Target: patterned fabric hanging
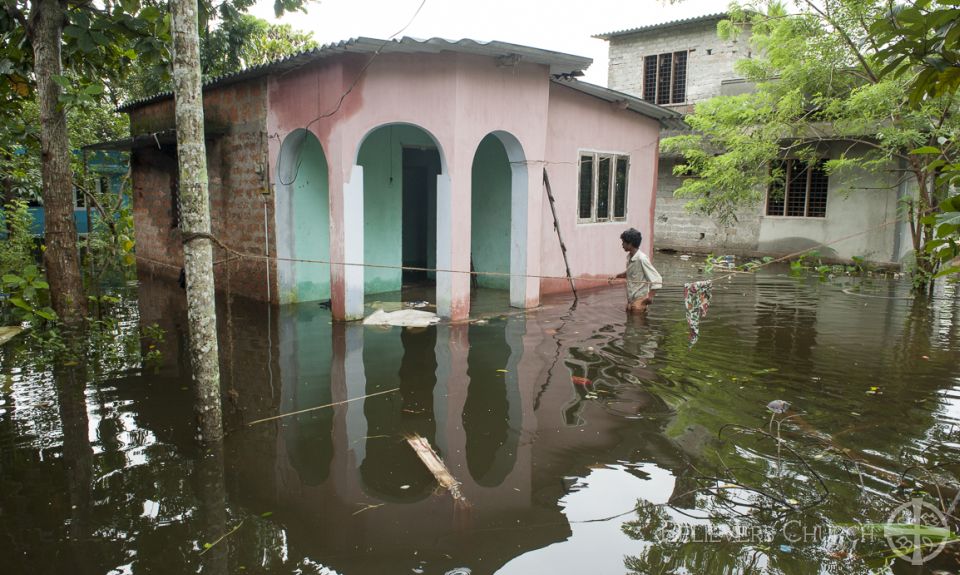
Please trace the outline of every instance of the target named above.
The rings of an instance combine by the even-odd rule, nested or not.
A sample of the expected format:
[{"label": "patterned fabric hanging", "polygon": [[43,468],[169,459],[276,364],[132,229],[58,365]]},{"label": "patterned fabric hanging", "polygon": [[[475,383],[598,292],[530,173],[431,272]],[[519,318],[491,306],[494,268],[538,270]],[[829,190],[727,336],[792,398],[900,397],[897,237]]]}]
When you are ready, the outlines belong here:
[{"label": "patterned fabric hanging", "polygon": [[685,283],[684,288],[684,298],[686,310],[686,317],[690,330],[689,343],[691,346],[696,343],[699,337],[699,325],[702,318],[706,316],[709,305],[712,295],[712,280],[704,280],[690,283]]}]

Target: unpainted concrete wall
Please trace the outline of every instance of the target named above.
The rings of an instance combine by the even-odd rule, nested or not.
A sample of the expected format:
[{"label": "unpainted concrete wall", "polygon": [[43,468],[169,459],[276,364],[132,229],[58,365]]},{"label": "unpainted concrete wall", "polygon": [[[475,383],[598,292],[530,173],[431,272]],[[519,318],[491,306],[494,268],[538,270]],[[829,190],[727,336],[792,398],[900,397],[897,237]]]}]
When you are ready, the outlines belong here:
[{"label": "unpainted concrete wall", "polygon": [[687,99],[685,103],[665,106],[684,112],[692,111],[691,105],[719,94],[722,81],[740,77],[734,70],[734,63],[740,59],[750,57],[749,33],[745,33],[734,40],[721,40],[716,33],[716,20],[611,38],[609,43],[608,78],[609,87],[642,97],[644,56],[688,50],[686,91]]}]

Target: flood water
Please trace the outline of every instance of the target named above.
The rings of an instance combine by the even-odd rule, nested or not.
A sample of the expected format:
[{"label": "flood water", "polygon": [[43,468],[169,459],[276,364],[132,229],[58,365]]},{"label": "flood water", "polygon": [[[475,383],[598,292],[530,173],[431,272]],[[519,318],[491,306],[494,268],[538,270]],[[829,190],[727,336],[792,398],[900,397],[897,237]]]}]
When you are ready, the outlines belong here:
[{"label": "flood water", "polygon": [[[222,444],[198,449],[194,431],[183,293],[176,287],[144,279],[132,291],[118,335],[133,334],[134,350],[114,349],[108,362],[51,369],[36,363],[22,336],[0,348],[0,573],[320,573],[324,574],[747,573],[956,573],[956,545],[919,567],[893,557],[885,540],[864,537],[855,524],[889,522],[896,509],[922,490],[928,503],[948,508],[960,474],[960,294],[956,285],[941,285],[931,301],[912,300],[907,279],[790,277],[782,267],[717,282],[698,340],[691,345],[680,283],[702,277],[695,263],[657,254],[666,284],[645,318],[625,317],[622,286],[585,293],[574,310],[566,298],[548,299],[540,310],[491,312],[504,298],[482,293],[476,307],[483,321],[415,330],[332,323],[329,311],[313,303],[272,309],[234,297],[219,300],[221,370],[226,437]],[[427,439],[459,482],[466,503],[457,503],[437,483],[405,440],[414,433]],[[136,339],[137,322],[164,328],[164,340]],[[260,423],[256,420],[379,393],[368,398]],[[140,356],[159,350],[158,364],[146,366]]]}]

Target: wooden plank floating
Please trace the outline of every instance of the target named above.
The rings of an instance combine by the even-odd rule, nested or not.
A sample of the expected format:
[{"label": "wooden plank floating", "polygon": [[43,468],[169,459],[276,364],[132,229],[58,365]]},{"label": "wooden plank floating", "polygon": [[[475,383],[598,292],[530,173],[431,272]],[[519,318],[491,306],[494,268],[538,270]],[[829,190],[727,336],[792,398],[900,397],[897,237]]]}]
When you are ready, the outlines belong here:
[{"label": "wooden plank floating", "polygon": [[0,326],[0,345],[4,344],[22,331],[22,328],[18,326]]},{"label": "wooden plank floating", "polygon": [[467,505],[467,501],[460,491],[460,484],[453,476],[446,467],[442,460],[426,439],[416,434],[405,437],[407,441],[420,459],[442,487],[448,490],[455,501],[460,504]]}]

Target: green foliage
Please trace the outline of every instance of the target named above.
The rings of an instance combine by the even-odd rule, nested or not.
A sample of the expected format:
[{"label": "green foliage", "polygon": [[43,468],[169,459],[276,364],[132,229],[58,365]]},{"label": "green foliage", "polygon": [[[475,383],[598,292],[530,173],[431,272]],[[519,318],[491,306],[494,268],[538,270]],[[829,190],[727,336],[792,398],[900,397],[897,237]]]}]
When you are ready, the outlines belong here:
[{"label": "green foliage", "polygon": [[886,12],[871,24],[870,33],[881,47],[877,56],[885,63],[882,73],[895,76],[912,78],[911,102],[917,106],[924,98],[955,94],[960,86],[960,9],[956,2],[923,0],[909,4],[889,4]]},{"label": "green foliage", "polygon": [[56,315],[49,305],[49,286],[36,265],[27,265],[20,273],[6,273],[1,278],[4,291],[8,294],[8,301],[11,305],[9,310],[14,319],[33,323],[39,320],[52,321],[56,319]]},{"label": "green foliage", "polygon": [[273,61],[289,55],[316,47],[317,43],[312,38],[312,33],[304,33],[293,30],[289,25],[274,25],[253,16],[232,11],[227,11],[221,20],[218,27],[207,32],[201,43],[201,64],[205,78],[214,78]]},{"label": "green foliage", "polygon": [[135,254],[135,241],[132,205],[129,196],[129,183],[125,178],[119,192],[112,190],[87,190],[88,198],[97,209],[98,218],[94,219],[92,228],[85,241],[86,250],[84,263],[101,274],[107,271],[119,271],[125,275],[132,275],[136,261]]},{"label": "green foliage", "polygon": [[814,272],[820,281],[841,277],[854,277],[873,276],[874,274],[885,275],[885,272],[879,271],[862,256],[855,256],[851,258],[853,265],[826,264],[822,261],[820,253],[814,249],[789,262],[790,269],[789,274],[798,278],[805,277]]},{"label": "green foliage", "polygon": [[[729,37],[750,28],[753,57],[737,62],[737,70],[757,87],[753,93],[718,97],[699,104],[687,121],[694,133],[663,140],[663,151],[682,155],[683,161],[674,170],[678,176],[687,177],[675,195],[689,199],[688,209],[712,215],[722,221],[735,220],[738,210],[760,203],[771,184],[784,176],[778,169],[778,158],[796,158],[807,161],[829,157],[824,167],[830,176],[842,174],[853,184],[859,177],[885,177],[902,163],[919,190],[907,210],[915,225],[914,248],[921,255],[927,242],[933,239],[932,227],[921,224],[921,218],[931,212],[946,196],[948,188],[939,180],[933,181],[934,170],[956,162],[960,116],[951,113],[958,104],[955,92],[939,91],[919,101],[909,99],[912,87],[910,74],[885,74],[884,55],[868,24],[886,18],[888,4],[880,0],[826,0],[819,2],[800,0],[798,12],[789,11],[777,2],[767,1],[754,6],[731,6],[730,19],[718,25],[718,32]],[[911,150],[936,148],[938,153],[911,154]]]},{"label": "green foliage", "polygon": [[104,319],[89,321],[80,337],[70,337],[75,345],[68,345],[66,335],[58,325],[50,325],[45,329],[30,329],[24,340],[31,367],[42,372],[50,369],[58,362],[70,365],[83,365],[88,371],[88,378],[97,379],[106,374],[117,374],[128,370],[143,368],[155,370],[161,365],[163,357],[158,347],[164,340],[165,331],[155,324],[137,328],[130,305],[136,301],[121,297],[107,296],[104,304],[113,307]]},{"label": "green foliage", "polygon": [[30,231],[32,219],[24,200],[15,199],[10,203],[6,205],[1,217],[3,228],[0,233],[3,239],[0,243],[0,274],[5,274],[24,269],[28,265],[34,263],[33,251],[34,241]]},{"label": "green foliage", "polygon": [[49,307],[49,286],[35,262],[33,251],[34,244],[30,229],[32,219],[28,211],[26,202],[14,199],[3,212],[4,238],[0,243],[0,285],[5,296],[0,305],[0,316],[5,321],[52,321],[57,317]]},{"label": "green foliage", "polygon": [[703,271],[708,274],[712,273],[715,269],[730,270],[746,272],[752,272],[772,262],[774,258],[769,256],[765,256],[761,259],[753,259],[742,264],[737,265],[731,256],[716,256],[711,253],[706,256]]},{"label": "green foliage", "polygon": [[960,196],[953,196],[941,203],[939,213],[928,216],[924,219],[935,229],[935,238],[924,246],[928,253],[941,267],[937,274],[937,277],[960,274],[960,231]]}]

